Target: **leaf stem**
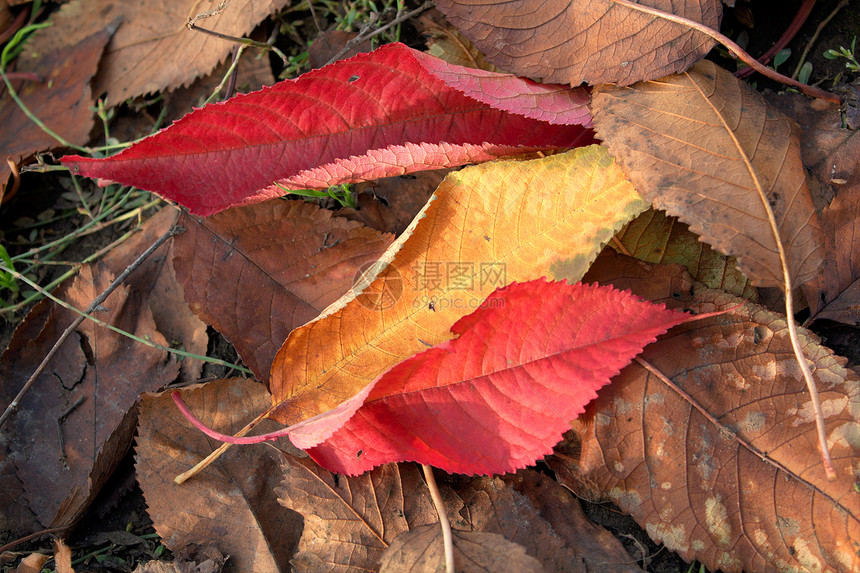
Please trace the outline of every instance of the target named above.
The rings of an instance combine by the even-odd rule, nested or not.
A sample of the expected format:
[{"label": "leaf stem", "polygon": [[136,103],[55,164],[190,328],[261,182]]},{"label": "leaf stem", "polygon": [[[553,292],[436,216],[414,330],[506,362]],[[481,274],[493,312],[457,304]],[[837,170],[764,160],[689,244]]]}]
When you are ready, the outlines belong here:
[{"label": "leaf stem", "polygon": [[[271,433],[245,437],[240,437],[244,434],[241,432],[234,436],[221,433],[207,426],[193,414],[189,407],[185,404],[178,390],[174,390],[171,395],[174,402],[179,410],[192,425],[208,436],[219,441],[229,444],[246,445],[260,443],[266,441],[274,441],[284,437],[288,437],[293,430],[292,426],[285,427]],[[251,423],[255,425],[260,420],[271,412],[271,408],[265,412],[256,420]]]},{"label": "leaf stem", "polygon": [[783,75],[762,64],[746,52],[737,44],[727,37],[716,31],[702,24],[686,18],[648,7],[637,4],[628,0],[609,0],[614,3],[691,28],[708,36],[724,46],[737,57],[756,71],[776,81],[796,88],[803,93],[809,96],[840,104],[841,100],[838,96],[816,87],[808,85]]},{"label": "leaf stem", "polygon": [[422,463],[422,468],[427,484],[429,490],[436,509],[443,535],[443,544],[445,555],[446,573],[455,573],[455,568],[451,527],[447,515],[443,501],[434,476],[432,467]]},{"label": "leaf stem", "polygon": [[[227,451],[233,444],[228,442],[225,442],[190,469],[178,475],[174,478],[174,482],[178,485],[180,485],[207,467]],[[234,437],[241,437],[246,435],[255,426],[267,416],[271,409],[261,414],[236,433]],[[174,392],[172,396],[175,402],[177,392]]]}]

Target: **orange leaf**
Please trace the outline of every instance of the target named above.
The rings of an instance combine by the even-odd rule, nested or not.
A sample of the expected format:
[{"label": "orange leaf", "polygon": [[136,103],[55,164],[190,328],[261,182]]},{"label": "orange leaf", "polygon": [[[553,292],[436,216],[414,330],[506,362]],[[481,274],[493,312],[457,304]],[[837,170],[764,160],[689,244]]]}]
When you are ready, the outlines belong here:
[{"label": "orange leaf", "polygon": [[593,146],[533,161],[501,162],[467,168],[448,176],[424,210],[353,291],[327,309],[321,318],[292,332],[276,356],[270,384],[275,409],[272,417],[288,425],[331,409],[359,391],[390,366],[415,353],[451,338],[450,325],[476,308],[498,286],[548,275],[578,281],[601,247],[621,225],[645,207],[642,201],[602,148]]}]

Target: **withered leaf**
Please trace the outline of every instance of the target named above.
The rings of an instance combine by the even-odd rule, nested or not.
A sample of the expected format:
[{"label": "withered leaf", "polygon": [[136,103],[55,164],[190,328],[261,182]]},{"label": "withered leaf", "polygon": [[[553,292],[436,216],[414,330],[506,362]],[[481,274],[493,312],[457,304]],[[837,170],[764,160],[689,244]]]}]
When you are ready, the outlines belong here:
[{"label": "withered leaf", "polygon": [[[639,190],[651,203],[689,224],[691,230],[721,252],[736,257],[743,272],[757,286],[785,287],[783,270],[786,265],[792,283],[797,286],[816,276],[823,256],[823,240],[806,182],[800,155],[796,125],[766,102],[756,91],[710,62],[703,62],[684,73],[626,88],[602,86],[595,90],[593,104],[597,132]],[[779,242],[784,246],[785,261],[781,260]],[[769,210],[773,213],[775,227],[769,223]]]},{"label": "withered leaf", "polygon": [[[233,44],[229,41],[186,29],[186,20],[217,5],[197,0],[184,0],[177,2],[162,0],[146,0],[138,2],[115,2],[111,0],[75,0],[64,5],[53,15],[51,27],[35,34],[25,53],[43,53],[72,44],[118,18],[123,22],[108,48],[93,86],[96,93],[107,92],[106,105],[112,106],[139,95],[187,85],[197,77],[209,72],[230,53]],[[249,32],[263,19],[288,4],[287,0],[233,1],[218,15],[199,21],[200,26],[231,36],[240,37]]]},{"label": "withered leaf", "polygon": [[851,324],[860,324],[860,168],[846,186],[841,189],[834,200],[822,213],[822,223],[825,235],[826,257],[824,266],[818,278],[803,286],[810,308],[811,317],[815,319],[824,318]]},{"label": "withered leaf", "polygon": [[[78,145],[86,145],[93,125],[93,114],[90,108],[95,102],[88,82],[95,73],[104,48],[116,28],[116,24],[111,24],[108,19],[64,48],[42,53],[30,58],[19,57],[16,71],[33,73],[39,77],[39,81],[13,82],[20,98],[30,111],[48,127],[71,143]],[[3,158],[8,157],[16,163],[35,153],[58,147],[59,143],[28,118],[7,93],[0,101],[0,147],[3,151]],[[5,160],[0,162],[0,199],[2,199],[11,170]]]},{"label": "withered leaf", "polygon": [[[800,332],[807,357],[812,361],[824,405],[828,442],[839,478],[834,483],[826,480],[817,448],[810,400],[790,346],[785,319],[750,303],[730,313],[679,326],[645,349],[641,357],[690,396],[686,398],[638,363],[629,366],[598,396],[592,414],[574,421],[575,439],[581,441],[581,455],[553,460],[562,480],[566,470],[582,477],[565,481],[572,487],[601,493],[634,517],[651,536],[688,560],[697,559],[711,569],[733,572],[778,569],[854,571],[860,566],[860,514],[856,486],[860,396],[860,379],[808,332]],[[739,299],[703,288],[683,306],[699,313],[736,305]]]},{"label": "withered leaf", "polygon": [[[0,495],[0,506],[11,519],[10,528],[26,534],[33,529],[16,498],[25,489],[25,499],[42,526],[71,524],[88,506],[131,443],[136,413],[131,409],[141,391],[153,391],[180,376],[195,377],[200,369],[200,361],[186,359],[179,363],[160,350],[144,346],[85,320],[62,346],[9,421],[8,459],[0,464],[4,489],[11,486],[11,500]],[[206,352],[205,326],[187,309],[169,266],[169,242],[150,256],[96,312],[96,317],[124,330],[166,346],[174,344],[198,355]],[[16,331],[0,362],[0,403],[5,407],[68,325],[77,315],[46,300],[38,304]],[[98,264],[85,266],[75,281],[59,286],[54,295],[82,309],[159,236],[165,233],[177,219],[175,211],[163,210],[149,219],[137,233],[113,250]],[[17,468],[18,486],[7,472],[13,463]],[[61,452],[58,425],[62,432],[64,444]]]},{"label": "withered leaf", "polygon": [[711,288],[721,289],[753,301],[757,300],[757,291],[737,268],[735,257],[728,257],[717,252],[704,243],[683,223],[659,210],[649,209],[625,226],[616,236],[626,254],[647,262],[677,264],[684,265],[695,279]]},{"label": "withered leaf", "polygon": [[[501,573],[541,573],[545,571],[540,562],[526,553],[523,547],[506,539],[501,535],[488,532],[452,530],[455,569],[460,573],[486,573],[491,571]],[[419,573],[433,573],[445,571],[446,564],[441,530],[439,524],[423,525],[400,535],[382,557],[379,570],[380,573],[398,573],[404,571]]]},{"label": "withered leaf", "polygon": [[[325,565],[335,564],[335,570],[345,572],[375,570],[382,555],[403,534],[427,524],[438,529],[437,516],[427,489],[414,464],[388,464],[356,477],[339,476],[326,471],[310,461],[285,456],[283,464],[284,480],[277,492],[282,504],[302,513],[305,519],[305,528],[294,563],[299,571],[317,571]],[[556,482],[531,471],[521,471],[505,480],[489,477],[479,478],[463,483],[440,483],[440,489],[452,527],[463,532],[495,533],[525,548],[526,553],[540,562],[546,571],[583,572],[594,570],[613,572],[632,572],[631,560],[618,541],[606,531],[588,522],[574,497]]]},{"label": "withered leaf", "polygon": [[[166,546],[177,552],[189,545],[213,542],[227,555],[240,571],[290,571],[289,562],[301,531],[301,517],[278,505],[273,489],[280,479],[277,469],[279,455],[270,447],[261,444],[230,448],[214,463],[181,485],[174,484],[173,478],[189,469],[218,446],[178,414],[168,391],[157,395],[146,395],[141,402],[139,432],[136,450],[136,472],[156,529]],[[204,422],[226,433],[236,433],[268,403],[268,394],[261,384],[243,378],[217,381],[182,390],[183,398]]]},{"label": "withered leaf", "polygon": [[[60,348],[58,353],[22,401],[17,412],[7,422],[13,458],[30,508],[44,527],[65,526],[75,521],[88,506],[130,444],[134,426],[134,414],[130,411],[140,392],[157,389],[176,378],[180,366],[162,350],[146,347],[85,320]],[[0,359],[0,377],[3,387],[3,407],[8,404],[65,328],[77,315],[58,306],[53,308],[41,333],[18,352],[6,352]],[[130,288],[122,285],[102,304],[106,310],[97,314],[99,318],[124,330],[162,345],[168,342],[157,330],[146,300],[129,296]],[[100,264],[83,268],[68,292],[67,301],[79,308],[85,308],[115,277]],[[65,439],[61,449],[58,426]]]},{"label": "withered leaf", "polygon": [[291,330],[311,320],[348,290],[360,274],[382,254],[392,241],[392,237],[339,217],[332,217],[332,213],[306,202],[274,200],[258,204],[234,208],[204,219],[184,214],[179,222],[187,230],[175,239],[176,252],[174,266],[185,291],[186,298],[194,311],[232,342],[245,363],[261,381],[267,380],[273,357]]},{"label": "withered leaf", "polygon": [[[505,71],[553,83],[567,83],[573,85],[607,83],[626,85],[684,70],[705,55],[713,45],[713,40],[697,31],[605,0],[542,1],[516,0],[504,2],[487,2],[483,0],[438,0],[437,5],[450,21],[486,55],[488,60]],[[645,0],[638,3],[700,22],[711,28],[719,28],[721,13],[720,0],[691,0],[679,3],[666,0]]]}]

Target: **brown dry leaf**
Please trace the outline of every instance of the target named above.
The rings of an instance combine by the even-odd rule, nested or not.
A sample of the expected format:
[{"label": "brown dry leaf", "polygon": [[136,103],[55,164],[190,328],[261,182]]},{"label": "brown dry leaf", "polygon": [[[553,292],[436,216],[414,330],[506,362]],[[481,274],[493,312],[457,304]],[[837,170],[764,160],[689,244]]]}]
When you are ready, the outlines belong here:
[{"label": "brown dry leaf", "polygon": [[[0,459],[0,480],[10,497],[0,494],[1,514],[16,515],[8,525],[11,530],[29,534],[34,528],[19,500],[22,490],[29,508],[43,527],[68,525],[74,521],[88,506],[131,443],[136,414],[131,410],[140,392],[155,390],[182,375],[195,376],[200,372],[200,361],[185,359],[180,363],[168,356],[166,352],[139,344],[85,320],[62,346],[9,421],[6,460]],[[205,326],[191,314],[171,273],[168,243],[150,256],[102,306],[105,310],[96,312],[95,317],[161,345],[176,344],[193,353],[206,353]],[[0,360],[0,400],[4,409],[76,314],[46,301],[39,303],[20,326]],[[54,294],[80,308],[86,308],[130,262],[174,224],[176,213],[165,209],[149,219],[138,233],[116,248],[98,264],[85,266],[73,283],[63,284]],[[61,459],[58,425],[62,430],[66,460]],[[80,400],[84,400],[69,412],[59,425],[58,418]],[[10,468],[17,468],[14,480]]]},{"label": "brown dry leaf", "polygon": [[718,253],[699,240],[698,236],[689,231],[688,226],[658,210],[649,209],[625,226],[616,236],[626,254],[647,262],[658,263],[681,264],[687,268],[695,280],[703,283],[710,288],[720,289],[753,301],[757,301],[757,291],[737,268],[735,259]]},{"label": "brown dry leaf", "polygon": [[[596,130],[642,194],[656,206],[688,223],[692,231],[723,253],[737,257],[741,270],[757,286],[786,287],[777,241],[783,243],[792,284],[798,286],[816,276],[823,257],[823,240],[806,182],[800,154],[796,125],[770,105],[756,92],[729,73],[706,60],[685,73],[626,88],[600,86],[594,91],[593,106]],[[773,213],[779,239],[770,225],[765,197]]]},{"label": "brown dry leaf", "polygon": [[578,281],[600,249],[622,225],[645,208],[644,203],[602,147],[594,145],[536,160],[503,161],[469,167],[448,175],[427,205],[360,283],[323,313],[321,318],[293,331],[275,357],[270,384],[274,407],[270,416],[287,425],[332,409],[370,383],[377,375],[406,357],[451,338],[450,326],[459,318],[471,312],[497,287],[548,275]]},{"label": "brown dry leaf", "polygon": [[[629,366],[602,391],[588,413],[572,423],[575,434],[551,462],[560,480],[583,495],[609,498],[637,520],[653,538],[688,560],[697,559],[710,568],[730,572],[774,570],[855,571],[860,567],[860,494],[857,490],[860,454],[860,378],[804,330],[801,339],[818,378],[827,426],[828,442],[839,478],[834,483],[826,480],[816,445],[816,432],[809,398],[790,345],[785,318],[749,303],[731,313],[678,326],[646,349],[641,356],[690,396],[692,403],[637,363]],[[710,289],[698,289],[693,300],[677,301],[670,288],[663,302],[702,313],[735,305],[740,299]],[[698,404],[714,418],[710,420],[692,405]],[[648,277],[623,285],[634,289]],[[654,265],[654,272],[663,273],[662,265]]]},{"label": "brown dry leaf", "polygon": [[[35,73],[42,80],[38,82],[30,81],[14,82],[18,95],[29,110],[49,128],[72,144],[85,146],[94,123],[91,108],[95,102],[88,82],[95,73],[104,48],[118,24],[107,20],[90,30],[90,34],[77,37],[78,41],[67,46],[29,59],[20,55],[15,71]],[[58,147],[59,143],[28,118],[4,89],[0,107],[0,125],[4,126],[0,134],[0,200],[4,195],[11,170],[6,161],[7,157],[16,164],[36,153]]]},{"label": "brown dry leaf", "polygon": [[[301,518],[278,504],[273,488],[280,480],[278,469],[279,457],[275,449],[263,444],[230,448],[214,463],[181,485],[174,484],[173,478],[189,469],[220,445],[196,429],[180,415],[171,398],[171,392],[145,395],[141,403],[139,433],[136,449],[136,472],[157,532],[167,547],[175,552],[193,543],[214,542],[223,553],[229,556],[239,571],[290,571],[289,563],[301,530]],[[246,379],[229,379],[182,389],[183,399],[204,423],[225,433],[236,433],[269,403],[269,395],[261,384]]]},{"label": "brown dry leaf", "polygon": [[57,573],[75,573],[74,569],[72,566],[72,555],[70,547],[61,539],[55,539],[54,543],[55,547],[54,558],[55,566]]},{"label": "brown dry leaf", "polygon": [[434,8],[422,14],[417,20],[416,25],[418,29],[426,38],[427,52],[450,63],[499,73],[500,69],[490,63],[475,45],[458,30],[450,24],[442,13]]},{"label": "brown dry leaf", "polygon": [[427,202],[441,182],[451,170],[444,169],[417,172],[412,174],[395,177],[384,178],[376,181],[355,184],[354,192],[357,196],[357,209],[343,208],[337,211],[335,215],[360,222],[379,231],[401,235]]},{"label": "brown dry leaf", "polygon": [[[486,55],[488,60],[505,71],[551,83],[581,84],[615,83],[625,85],[682,71],[703,57],[715,43],[701,32],[604,0],[543,1],[519,0],[489,3],[483,0],[438,0],[437,5],[450,21]],[[638,3],[693,20],[718,30],[722,9],[720,0],[687,0],[680,2],[665,0],[643,0]]]},{"label": "brown dry leaf", "polygon": [[327,65],[333,57],[340,54],[339,60],[349,58],[358,54],[372,51],[373,47],[370,39],[364,40],[341,54],[342,49],[359,34],[335,29],[319,33],[308,49],[308,64],[310,68],[315,69]]},{"label": "brown dry leaf", "polygon": [[[197,77],[208,73],[229,54],[233,46],[232,42],[187,29],[185,25],[187,19],[218,6],[213,2],[198,0],[145,0],[137,2],[116,2],[112,0],[75,0],[63,6],[52,17],[53,26],[37,33],[26,49],[26,53],[42,53],[75,43],[118,17],[123,22],[108,47],[93,86],[95,93],[107,93],[106,104],[112,106],[140,95],[190,84]],[[266,17],[287,5],[289,0],[234,0],[218,15],[196,22],[199,26],[232,36],[244,36]]]},{"label": "brown dry leaf", "polygon": [[[198,319],[186,303],[182,285],[178,281],[171,262],[174,257],[175,241],[183,235],[179,234],[171,239],[167,245],[144,261],[127,280],[131,296],[139,297],[147,301],[158,331],[168,340],[169,345],[197,355],[205,355],[208,343],[206,325]],[[128,240],[113,248],[101,261],[115,275],[119,274],[146,249],[178,222],[179,213],[174,207],[166,207],[150,217],[137,233]],[[203,366],[202,360],[183,357],[180,363],[180,380],[187,382],[197,380],[200,376]]]},{"label": "brown dry leaf", "polygon": [[[336,570],[344,572],[374,570],[386,549],[402,534],[425,525],[439,526],[429,493],[417,467],[411,464],[388,464],[356,477],[339,476],[324,470],[308,459],[285,457],[283,462],[284,480],[277,492],[282,504],[301,513],[305,520],[305,528],[294,563],[299,571],[318,571],[326,564],[337,564]],[[637,569],[618,541],[608,532],[590,523],[582,513],[578,501],[556,482],[531,471],[522,471],[505,479],[486,477],[459,484],[439,484],[452,527],[463,532],[479,532],[500,534],[509,541],[521,546],[547,570],[573,573],[599,570],[608,573],[630,572]]]},{"label": "brown dry leaf", "polygon": [[825,318],[851,324],[860,324],[860,169],[858,169],[829,206],[822,212],[822,223],[825,234],[826,257],[824,266],[818,278],[803,286],[810,308],[811,318],[816,319]]},{"label": "brown dry leaf", "polygon": [[192,309],[233,343],[245,363],[261,381],[266,381],[276,352],[291,330],[315,318],[325,308],[345,293],[364,269],[375,261],[392,242],[393,237],[339,217],[312,204],[301,201],[275,200],[227,210],[207,218],[197,218],[184,214],[179,223],[188,230],[175,239],[174,266]]},{"label": "brown dry leaf", "polygon": [[[130,412],[140,392],[156,389],[175,379],[180,365],[161,350],[144,346],[85,320],[69,338],[20,404],[18,411],[7,421],[13,459],[30,508],[44,527],[66,526],[76,520],[88,506],[129,446],[134,426],[134,413]],[[0,360],[0,379],[3,385],[3,406],[7,405],[65,328],[77,315],[55,306],[42,332],[17,353],[5,352]],[[130,287],[121,285],[102,306],[108,310],[97,313],[99,318],[124,330],[162,345],[168,343],[157,330],[146,301],[129,295]],[[83,267],[65,299],[78,308],[85,308],[115,277],[100,265]],[[58,436],[58,426],[66,440],[62,450]]]},{"label": "brown dry leaf", "polygon": [[[523,547],[505,539],[502,535],[484,532],[452,530],[455,569],[459,573],[544,573],[544,569],[539,561],[528,555]],[[437,524],[421,526],[412,531],[406,532],[399,536],[381,558],[379,573],[399,573],[405,571],[412,573],[441,573],[445,571],[446,563],[441,527]]]},{"label": "brown dry leaf", "polygon": [[38,553],[32,553],[23,558],[16,568],[14,573],[40,573],[44,565],[50,557],[50,556]]}]

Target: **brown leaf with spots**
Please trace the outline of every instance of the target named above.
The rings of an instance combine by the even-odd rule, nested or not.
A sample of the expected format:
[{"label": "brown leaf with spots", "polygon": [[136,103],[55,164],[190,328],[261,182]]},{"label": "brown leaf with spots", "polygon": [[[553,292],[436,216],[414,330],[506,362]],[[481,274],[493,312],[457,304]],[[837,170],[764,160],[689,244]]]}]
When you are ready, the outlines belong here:
[{"label": "brown leaf with spots", "polygon": [[[290,561],[302,527],[301,517],[279,505],[272,489],[280,481],[278,452],[263,444],[231,447],[215,462],[181,485],[174,484],[173,478],[189,469],[220,445],[200,432],[178,413],[169,392],[145,395],[141,403],[136,455],[136,473],[156,530],[168,548],[176,552],[192,544],[215,543],[224,554],[228,555],[239,571],[290,571]],[[269,395],[261,384],[246,379],[228,379],[182,389],[183,399],[205,423],[225,433],[236,433],[268,405]],[[270,422],[262,421],[257,428],[265,431]]]},{"label": "brown leaf with spots", "polygon": [[[641,80],[648,80],[684,70],[704,56],[715,43],[710,38],[685,26],[666,21],[607,0],[561,0],[489,2],[482,0],[437,0],[437,6],[458,29],[484,53],[489,61],[505,71],[551,83],[566,83],[571,85],[609,83],[628,85]],[[719,28],[722,9],[720,0],[686,0],[679,2],[664,0],[643,0],[637,3],[700,22],[711,28]]]},{"label": "brown leaf with spots", "polygon": [[273,201],[230,209],[207,218],[197,218],[184,213],[179,223],[188,230],[175,239],[174,268],[185,290],[186,299],[197,314],[232,342],[245,363],[260,381],[266,381],[276,352],[291,330],[317,317],[321,311],[349,290],[363,270],[377,259],[392,242],[393,237],[339,217],[312,204],[301,201]]},{"label": "brown leaf with spots", "polygon": [[[52,17],[53,26],[37,33],[27,47],[24,54],[41,53],[71,45],[118,18],[122,18],[122,24],[108,47],[93,86],[96,93],[107,93],[106,102],[109,107],[141,95],[190,84],[197,77],[208,73],[230,53],[234,44],[230,41],[186,29],[186,20],[218,5],[197,0],[168,1],[164,0],[145,0],[137,2],[116,2],[112,0],[75,0],[64,5]],[[288,0],[238,0],[230,3],[220,14],[196,22],[199,26],[232,36],[244,36],[266,17],[289,4]]]},{"label": "brown leaf with spots", "polygon": [[[701,238],[723,253],[737,257],[741,271],[757,286],[785,288],[784,267],[794,287],[815,277],[823,258],[823,239],[807,185],[801,158],[796,125],[735,76],[706,60],[684,73],[625,88],[602,85],[595,90],[592,104],[597,131],[639,191],[657,207],[681,219]],[[784,248],[785,260],[779,253]]]},{"label": "brown leaf with spots", "polygon": [[[731,313],[678,326],[646,348],[641,357],[687,394],[683,395],[637,362],[622,371],[600,395],[588,413],[572,423],[574,434],[551,463],[562,482],[585,495],[594,494],[610,499],[635,518],[651,536],[688,560],[697,559],[711,569],[724,571],[803,570],[856,571],[860,565],[860,495],[856,488],[860,442],[860,378],[809,333],[801,331],[806,356],[812,361],[824,406],[828,441],[838,475],[836,482],[826,480],[817,448],[809,396],[790,346],[785,319],[749,302]],[[715,290],[699,289],[692,300],[679,301],[672,295],[661,301],[700,313],[735,306],[740,300]],[[649,282],[647,277],[625,283],[636,292],[637,282]]]},{"label": "brown leaf with spots", "polygon": [[[108,20],[101,22],[101,26],[91,28],[89,33],[78,37],[78,41],[56,50],[42,52],[37,56],[18,59],[16,71],[35,75],[39,79],[12,82],[25,106],[49,128],[72,144],[85,146],[94,123],[94,115],[90,109],[95,103],[89,83],[96,70],[104,48],[117,25]],[[0,201],[3,197],[11,171],[6,158],[16,164],[36,153],[59,147],[59,143],[28,118],[4,88],[0,106],[0,150]]]}]

